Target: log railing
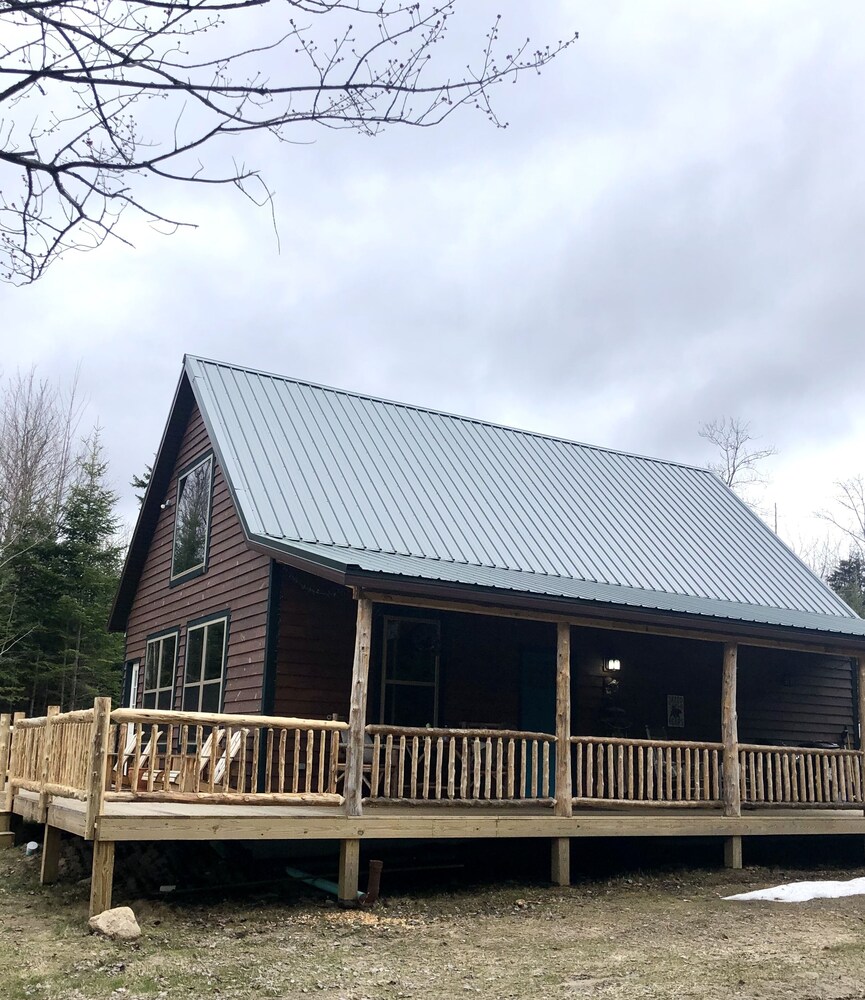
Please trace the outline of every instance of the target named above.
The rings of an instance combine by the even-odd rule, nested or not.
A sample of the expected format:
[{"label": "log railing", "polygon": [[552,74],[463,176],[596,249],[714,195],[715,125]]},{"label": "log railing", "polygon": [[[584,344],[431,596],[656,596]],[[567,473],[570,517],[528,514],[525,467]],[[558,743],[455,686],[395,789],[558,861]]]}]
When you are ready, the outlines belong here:
[{"label": "log railing", "polygon": [[576,736],[571,738],[572,750],[573,800],[575,805],[625,803],[633,805],[715,807],[722,803],[722,743],[669,741]]},{"label": "log railing", "polygon": [[369,725],[365,731],[363,772],[364,796],[371,801],[482,804],[503,803],[552,804],[551,762],[554,758],[555,737],[548,734],[508,730],[421,728]]},{"label": "log railing", "polygon": [[47,716],[25,719],[19,718],[15,720],[14,727],[12,731],[9,758],[8,781],[12,789],[22,789],[42,792],[42,770],[45,754],[45,742],[47,727]]},{"label": "log railing", "polygon": [[71,797],[82,800],[86,798],[93,742],[94,709],[81,710],[48,717],[45,779],[40,791],[47,794]]},{"label": "log railing", "polygon": [[818,808],[862,808],[865,803],[865,779],[862,750],[776,747],[752,744],[739,744],[740,778],[741,797],[743,804],[752,807],[767,807],[776,806]]},{"label": "log railing", "polygon": [[106,770],[106,799],[148,799],[175,801],[292,804],[308,802],[337,804],[343,801],[337,791],[340,733],[347,729],[347,723],[308,719],[129,709],[112,711]]}]

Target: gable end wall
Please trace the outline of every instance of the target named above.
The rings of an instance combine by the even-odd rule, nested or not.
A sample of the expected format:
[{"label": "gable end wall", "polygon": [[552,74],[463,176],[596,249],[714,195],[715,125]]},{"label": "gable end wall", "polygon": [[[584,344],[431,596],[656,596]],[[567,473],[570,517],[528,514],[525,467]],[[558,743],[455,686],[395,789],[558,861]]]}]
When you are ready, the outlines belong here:
[{"label": "gable end wall", "polygon": [[129,615],[127,627],[126,658],[142,661],[137,702],[140,706],[144,680],[144,664],[147,636],[175,627],[179,629],[178,667],[175,679],[174,708],[181,708],[187,622],[227,610],[230,616],[224,700],[225,712],[260,713],[267,615],[270,559],[248,548],[228,488],[215,457],[211,525],[207,570],[203,575],[170,587],[171,560],[178,472],[212,448],[198,407],[194,407],[184,434],[166,497],[167,507],[160,514]]}]

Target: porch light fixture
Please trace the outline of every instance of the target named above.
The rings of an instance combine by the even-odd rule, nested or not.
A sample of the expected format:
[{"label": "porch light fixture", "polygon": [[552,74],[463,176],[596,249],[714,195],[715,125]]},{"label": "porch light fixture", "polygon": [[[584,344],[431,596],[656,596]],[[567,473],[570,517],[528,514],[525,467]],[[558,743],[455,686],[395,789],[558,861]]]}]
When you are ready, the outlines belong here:
[{"label": "porch light fixture", "polygon": [[604,670],[608,673],[618,673],[621,669],[621,661],[616,658],[608,658],[604,664]]}]

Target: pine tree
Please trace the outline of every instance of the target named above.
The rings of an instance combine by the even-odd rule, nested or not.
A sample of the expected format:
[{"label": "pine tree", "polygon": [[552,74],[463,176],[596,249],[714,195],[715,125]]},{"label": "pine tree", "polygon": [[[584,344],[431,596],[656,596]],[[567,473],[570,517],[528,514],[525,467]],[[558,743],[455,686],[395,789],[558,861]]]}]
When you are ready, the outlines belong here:
[{"label": "pine tree", "polygon": [[859,553],[851,552],[847,559],[841,559],[834,571],[828,576],[827,581],[832,589],[847,602],[858,615],[865,616],[865,561]]}]

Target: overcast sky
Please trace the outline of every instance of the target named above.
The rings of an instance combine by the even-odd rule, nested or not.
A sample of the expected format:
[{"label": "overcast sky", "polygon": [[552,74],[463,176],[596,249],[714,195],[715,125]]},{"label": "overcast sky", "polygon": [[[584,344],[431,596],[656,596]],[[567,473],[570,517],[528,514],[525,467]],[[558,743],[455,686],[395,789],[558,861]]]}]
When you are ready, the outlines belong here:
[{"label": "overcast sky", "polygon": [[[162,193],[162,205],[199,226],[166,238],[129,216],[123,230],[137,245],[69,255],[32,288],[0,287],[0,364],[6,372],[35,364],[42,375],[68,379],[79,361],[90,421],[101,422],[115,483],[134,512],[128,480],[150,461],[160,438],[184,351],[622,449],[703,464],[711,456],[696,432],[700,421],[735,414],[779,452],[768,464],[767,508],[777,502],[782,536],[821,530],[808,514],[830,502],[834,481],[865,470],[863,243],[865,239],[865,4],[855,2],[634,0],[548,3],[504,5],[503,36],[545,42],[579,29],[580,41],[540,75],[498,89],[496,107],[511,127],[499,131],[470,111],[434,130],[395,129],[375,141],[344,133],[321,133],[308,145],[251,144],[242,154],[261,168],[274,191],[279,253],[270,216],[229,190],[176,189]],[[481,46],[484,26],[475,3],[453,28],[459,46]]]}]

